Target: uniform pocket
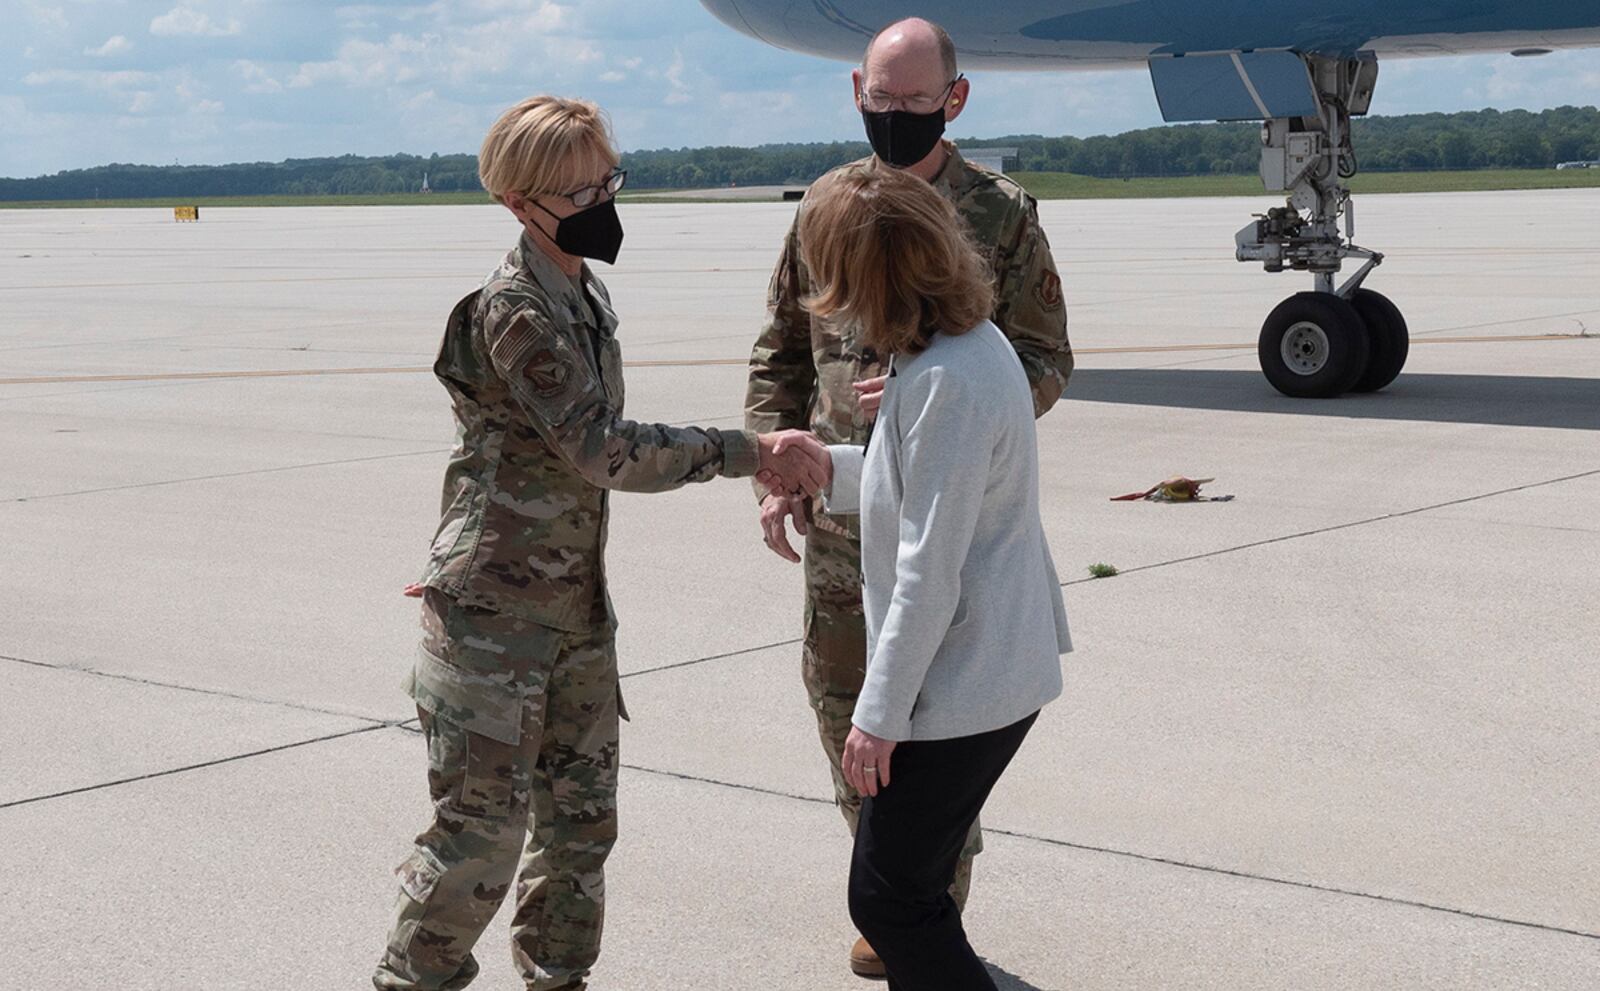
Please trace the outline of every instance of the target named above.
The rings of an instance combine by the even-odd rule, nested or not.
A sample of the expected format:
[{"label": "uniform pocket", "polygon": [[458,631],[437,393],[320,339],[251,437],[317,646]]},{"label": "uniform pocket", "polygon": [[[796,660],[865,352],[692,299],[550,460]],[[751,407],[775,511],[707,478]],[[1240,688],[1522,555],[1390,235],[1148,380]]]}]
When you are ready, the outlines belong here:
[{"label": "uniform pocket", "polygon": [[419,704],[422,728],[428,744],[430,794],[439,807],[439,814],[446,819],[452,816],[491,820],[507,820],[525,812],[531,785],[530,756],[524,754],[521,745],[505,742],[468,728],[448,714],[439,714]]},{"label": "uniform pocket", "polygon": [[421,922],[429,899],[437,887],[445,869],[433,851],[426,848],[418,848],[394,870],[400,884],[398,899],[397,923],[390,932],[389,949],[398,959],[405,959]]},{"label": "uniform pocket", "polygon": [[468,671],[451,664],[427,650],[419,648],[414,667],[410,687],[415,703],[439,719],[506,745],[514,746],[520,743],[523,690],[506,679]]},{"label": "uniform pocket", "polygon": [[444,868],[433,851],[426,848],[418,848],[395,871],[400,883],[402,894],[420,904],[425,904],[437,885],[444,872]]}]

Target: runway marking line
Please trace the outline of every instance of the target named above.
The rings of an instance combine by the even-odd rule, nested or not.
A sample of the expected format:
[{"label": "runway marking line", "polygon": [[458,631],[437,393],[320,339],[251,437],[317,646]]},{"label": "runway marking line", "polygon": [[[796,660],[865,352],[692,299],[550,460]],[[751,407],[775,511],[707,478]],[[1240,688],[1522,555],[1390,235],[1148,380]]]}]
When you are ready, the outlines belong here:
[{"label": "runway marking line", "polygon": [[[248,370],[133,374],[72,375],[0,378],[0,385],[80,384],[126,382],[193,381],[273,378],[427,373],[432,371],[432,366],[396,366],[317,369]],[[1075,355],[1127,354],[1154,354],[1213,351],[1254,351],[1258,346],[1253,343],[1231,344],[1191,344],[1155,346],[1075,348]],[[1412,345],[1524,342],[1546,342],[1591,339],[1593,335],[1573,334],[1513,335],[1438,337],[1413,337]],[[695,367],[748,365],[748,358],[709,358],[705,359],[651,359],[624,361],[624,367]]]}]

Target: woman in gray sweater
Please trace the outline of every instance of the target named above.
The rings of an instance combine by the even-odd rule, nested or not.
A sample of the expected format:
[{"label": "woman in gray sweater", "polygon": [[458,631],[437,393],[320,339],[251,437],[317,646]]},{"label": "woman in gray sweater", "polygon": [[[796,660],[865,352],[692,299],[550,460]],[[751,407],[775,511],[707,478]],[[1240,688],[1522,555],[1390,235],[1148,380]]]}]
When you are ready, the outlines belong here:
[{"label": "woman in gray sweater", "polygon": [[1040,521],[1035,420],[1027,378],[1013,348],[988,317],[993,303],[988,271],[952,206],[926,183],[901,171],[881,168],[826,178],[810,192],[799,235],[815,294],[807,303],[814,315],[855,324],[863,346],[890,357],[890,376],[868,446],[831,446],[833,480],[826,497],[829,512],[860,514],[869,662],[842,765],[847,779],[865,796],[848,885],[852,919],[886,964],[890,991],[994,989],[994,983],[969,944],[949,889],[963,840],[1042,707],[1061,693],[1060,655],[1072,648],[1060,588]]}]

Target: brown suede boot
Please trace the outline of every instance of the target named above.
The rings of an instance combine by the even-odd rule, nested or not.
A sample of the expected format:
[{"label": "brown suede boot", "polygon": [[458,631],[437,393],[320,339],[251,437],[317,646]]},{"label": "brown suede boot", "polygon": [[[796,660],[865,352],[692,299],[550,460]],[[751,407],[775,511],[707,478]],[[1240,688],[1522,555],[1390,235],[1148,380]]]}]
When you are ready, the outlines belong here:
[{"label": "brown suede boot", "polygon": [[850,951],[850,969],[858,976],[871,979],[886,979],[886,970],[881,959],[864,937],[859,937]]}]

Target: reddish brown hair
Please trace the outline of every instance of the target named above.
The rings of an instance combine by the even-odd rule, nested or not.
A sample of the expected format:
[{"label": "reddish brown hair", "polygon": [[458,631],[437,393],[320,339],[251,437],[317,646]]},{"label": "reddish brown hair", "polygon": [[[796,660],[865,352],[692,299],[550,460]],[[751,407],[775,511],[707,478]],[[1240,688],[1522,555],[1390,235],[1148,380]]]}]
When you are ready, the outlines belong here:
[{"label": "reddish brown hair", "polygon": [[962,334],[990,316],[994,302],[989,269],[953,205],[924,181],[908,173],[885,167],[869,167],[830,174],[818,182],[807,196],[801,212],[799,236],[813,291],[803,304],[814,316],[858,322],[863,331],[863,344],[883,354],[914,353],[926,348],[934,331]]}]

